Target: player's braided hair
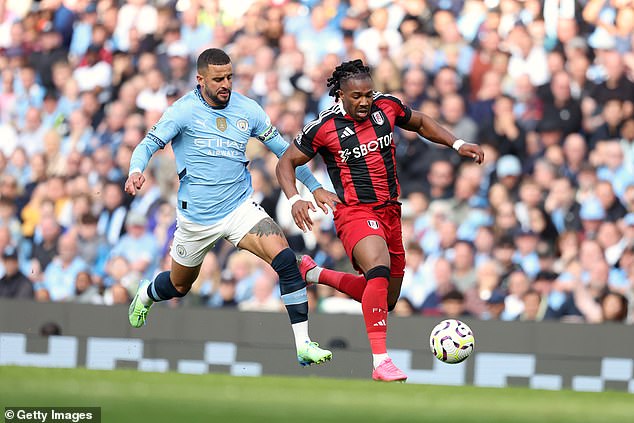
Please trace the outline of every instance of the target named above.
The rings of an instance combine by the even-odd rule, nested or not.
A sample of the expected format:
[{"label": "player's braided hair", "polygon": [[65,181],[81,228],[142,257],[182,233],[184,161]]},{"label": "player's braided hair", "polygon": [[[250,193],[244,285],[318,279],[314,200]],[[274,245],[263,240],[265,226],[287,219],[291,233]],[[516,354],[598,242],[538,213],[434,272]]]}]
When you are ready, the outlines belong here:
[{"label": "player's braided hair", "polygon": [[335,97],[335,99],[339,99],[338,91],[341,89],[341,81],[353,78],[364,77],[370,76],[370,72],[369,67],[364,65],[361,59],[356,59],[356,60],[345,62],[336,67],[331,77],[327,81],[327,86],[330,87],[329,95]]}]

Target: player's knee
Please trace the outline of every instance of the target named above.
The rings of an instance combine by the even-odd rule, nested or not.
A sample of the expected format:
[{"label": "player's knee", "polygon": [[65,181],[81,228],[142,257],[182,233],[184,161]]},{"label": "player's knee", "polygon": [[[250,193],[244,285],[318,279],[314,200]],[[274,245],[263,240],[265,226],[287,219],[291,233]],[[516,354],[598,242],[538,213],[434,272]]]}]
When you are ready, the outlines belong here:
[{"label": "player's knee", "polygon": [[390,271],[389,267],[383,265],[379,265],[372,268],[368,270],[365,274],[366,281],[367,280],[368,280],[376,278],[384,278],[388,280],[389,280],[390,276]]}]

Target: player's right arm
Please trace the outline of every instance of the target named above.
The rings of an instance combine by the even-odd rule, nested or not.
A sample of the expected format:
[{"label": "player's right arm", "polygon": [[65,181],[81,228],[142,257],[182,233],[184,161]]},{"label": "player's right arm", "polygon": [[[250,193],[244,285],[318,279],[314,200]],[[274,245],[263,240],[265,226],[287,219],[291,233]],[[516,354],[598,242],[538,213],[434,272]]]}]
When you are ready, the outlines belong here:
[{"label": "player's right arm", "polygon": [[151,158],[159,149],[163,149],[167,143],[180,133],[183,124],[181,115],[178,111],[179,102],[167,109],[157,124],[153,126],[143,139],[134,150],[131,158],[129,174],[125,184],[125,190],[128,194],[133,195],[142,187],[145,181],[143,174]]},{"label": "player's right arm", "polygon": [[302,200],[296,187],[296,176],[295,169],[309,162],[312,157],[308,156],[304,153],[292,142],[285,152],[279,159],[276,168],[276,175],[279,183],[284,193],[291,203],[291,210],[295,223],[302,231],[311,230],[313,222],[309,215],[309,210],[316,211],[311,201]]}]

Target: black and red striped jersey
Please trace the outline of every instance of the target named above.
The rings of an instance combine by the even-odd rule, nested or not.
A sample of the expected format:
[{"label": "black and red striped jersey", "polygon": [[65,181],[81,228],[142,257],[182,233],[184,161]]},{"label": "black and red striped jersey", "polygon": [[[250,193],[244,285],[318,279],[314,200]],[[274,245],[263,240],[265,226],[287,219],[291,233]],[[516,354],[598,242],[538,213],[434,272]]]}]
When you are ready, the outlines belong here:
[{"label": "black and red striped jersey", "polygon": [[295,145],[305,154],[312,157],[319,153],[323,158],[337,195],[345,205],[381,203],[397,199],[400,193],[400,187],[397,179],[393,133],[395,126],[408,122],[411,116],[411,109],[394,96],[376,92],[368,119],[358,123],[346,114],[340,102],[321,112],[318,118],[307,124],[295,139]]}]

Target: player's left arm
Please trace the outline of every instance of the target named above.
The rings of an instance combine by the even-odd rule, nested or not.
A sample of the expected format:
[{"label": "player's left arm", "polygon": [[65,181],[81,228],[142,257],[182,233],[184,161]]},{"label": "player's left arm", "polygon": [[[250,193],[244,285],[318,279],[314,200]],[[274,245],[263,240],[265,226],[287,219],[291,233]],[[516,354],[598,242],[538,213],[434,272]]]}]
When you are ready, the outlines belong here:
[{"label": "player's left arm", "polygon": [[479,145],[471,143],[458,139],[450,132],[444,128],[432,118],[416,110],[412,110],[409,120],[399,125],[401,128],[415,132],[427,139],[435,143],[447,146],[455,149],[461,156],[473,159],[476,163],[481,164],[484,158],[484,154],[482,149]]}]

